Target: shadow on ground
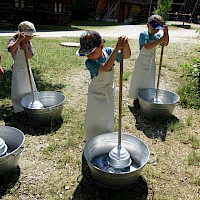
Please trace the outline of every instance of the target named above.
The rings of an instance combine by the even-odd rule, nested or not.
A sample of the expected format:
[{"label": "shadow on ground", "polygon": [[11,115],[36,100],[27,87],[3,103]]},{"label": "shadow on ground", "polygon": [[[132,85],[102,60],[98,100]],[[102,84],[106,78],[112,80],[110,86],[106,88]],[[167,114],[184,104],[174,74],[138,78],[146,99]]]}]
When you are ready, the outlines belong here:
[{"label": "shadow on ground", "polygon": [[[0,99],[4,100],[4,104],[0,107],[0,120],[4,121],[6,126],[11,126],[20,129],[24,134],[37,135],[41,135],[51,133],[54,131],[58,130],[61,126],[63,122],[62,118],[58,120],[50,122],[51,123],[37,123],[30,119],[27,115],[21,116],[17,114],[15,114],[13,108],[11,104],[11,85],[12,73],[11,68],[10,70],[6,70],[4,75],[0,77]],[[60,91],[63,87],[64,89],[65,85],[59,84],[55,84],[53,85],[49,83],[42,80],[41,71],[35,70],[33,70],[34,76],[36,80],[37,84],[38,91]],[[8,101],[5,100],[8,99]]]},{"label": "shadow on ground", "polygon": [[20,169],[18,166],[16,169],[9,173],[5,175],[0,175],[0,198],[8,193],[14,193],[19,188],[21,183],[19,181],[20,173]]},{"label": "shadow on ground", "polygon": [[[37,86],[38,91],[58,91],[62,90],[65,86],[64,84],[52,84],[43,80],[42,77],[42,71],[35,69],[31,71],[33,71],[34,78]],[[9,70],[4,70],[4,75],[1,75],[0,78],[0,86],[1,84],[0,91],[0,99],[4,99],[9,98],[7,99],[11,98],[11,85],[12,75],[12,71],[11,69]]]},{"label": "shadow on ground", "polygon": [[135,127],[139,130],[143,132],[148,138],[156,139],[160,139],[161,141],[165,141],[167,136],[166,134],[167,132],[168,126],[173,123],[175,123],[180,120],[179,119],[172,115],[171,116],[170,118],[166,120],[162,120],[154,121],[149,119],[142,115],[141,110],[137,108],[129,106],[129,109],[130,111],[133,115],[135,119]]},{"label": "shadow on ground", "polygon": [[5,107],[2,109],[0,109],[0,114],[5,123],[6,126],[9,126],[14,127],[21,130],[24,134],[33,135],[42,135],[51,133],[56,131],[61,127],[63,123],[63,119],[62,118],[55,120],[51,122],[45,123],[36,122],[32,120],[29,116],[25,114],[26,115],[21,116],[14,113],[13,110],[12,106],[7,106],[9,107]]},{"label": "shadow on ground", "polygon": [[146,200],[148,195],[148,186],[146,181],[141,175],[138,180],[133,186],[121,188],[122,189],[113,189],[102,187],[96,184],[96,183],[93,179],[88,165],[86,160],[83,155],[82,158],[82,176],[79,177],[79,184],[75,191],[73,196],[73,200],[77,200],[81,199],[90,200],[90,199],[97,200],[101,200],[99,199],[106,200],[106,199],[113,200],[128,200],[132,199],[137,200]]}]

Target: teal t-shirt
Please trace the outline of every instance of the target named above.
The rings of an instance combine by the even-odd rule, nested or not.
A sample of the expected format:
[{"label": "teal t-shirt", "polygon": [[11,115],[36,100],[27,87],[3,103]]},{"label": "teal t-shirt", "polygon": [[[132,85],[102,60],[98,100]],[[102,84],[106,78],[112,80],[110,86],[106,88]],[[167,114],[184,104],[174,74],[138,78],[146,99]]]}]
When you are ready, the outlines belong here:
[{"label": "teal t-shirt", "polygon": [[[113,50],[113,48],[109,47],[107,47],[102,50],[105,51],[107,53],[108,57],[105,55],[101,58],[100,58],[95,61],[88,58],[87,58],[85,62],[86,68],[90,71],[91,79],[98,75],[98,72],[101,65],[106,62],[106,61],[112,52]],[[116,60],[118,62],[120,62],[120,50],[117,55]]]},{"label": "teal t-shirt", "polygon": [[159,33],[154,34],[150,34],[148,31],[144,31],[140,33],[139,40],[139,44],[140,50],[142,49],[143,45],[149,43],[150,40],[155,41],[159,40],[161,38],[161,34]]}]

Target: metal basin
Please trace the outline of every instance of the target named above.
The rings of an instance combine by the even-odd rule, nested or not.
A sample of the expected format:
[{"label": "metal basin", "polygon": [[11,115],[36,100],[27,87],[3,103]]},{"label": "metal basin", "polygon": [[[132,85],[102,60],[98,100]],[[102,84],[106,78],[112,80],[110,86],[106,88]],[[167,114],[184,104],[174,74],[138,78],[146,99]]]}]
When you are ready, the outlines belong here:
[{"label": "metal basin", "polygon": [[175,106],[180,99],[178,95],[175,93],[169,91],[158,89],[158,97],[161,101],[163,103],[155,103],[151,100],[155,98],[156,94],[156,89],[152,88],[146,88],[144,89],[140,89],[138,93],[138,97],[142,114],[148,118],[155,120],[164,119],[166,119],[170,117],[172,113]]},{"label": "metal basin", "polygon": [[2,138],[5,142],[8,148],[6,153],[0,157],[0,176],[5,174],[8,173],[16,168],[19,164],[19,160],[20,156],[24,149],[23,147],[24,141],[24,136],[23,132],[18,129],[12,127],[6,126],[0,126],[0,138]]},{"label": "metal basin", "polygon": [[149,159],[150,153],[147,145],[137,138],[133,136],[123,133],[121,139],[121,143],[123,147],[127,149],[130,154],[132,162],[129,168],[126,168],[120,171],[119,169],[113,169],[108,164],[103,166],[101,162],[98,166],[94,163],[95,158],[102,157],[105,155],[107,156],[112,149],[117,146],[118,142],[118,133],[106,133],[101,135],[96,136],[86,143],[84,150],[84,155],[89,167],[93,178],[98,185],[109,188],[119,188],[133,185],[138,179],[143,168]]},{"label": "metal basin", "polygon": [[22,106],[24,107],[25,111],[34,121],[39,122],[51,122],[55,120],[57,120],[61,118],[62,108],[63,110],[63,104],[66,98],[65,95],[60,92],[52,91],[44,91],[36,94],[36,100],[40,101],[43,105],[44,106],[43,108],[35,109],[29,109],[28,107],[30,103],[31,101],[32,103],[32,95],[30,94],[22,98],[21,103]]}]

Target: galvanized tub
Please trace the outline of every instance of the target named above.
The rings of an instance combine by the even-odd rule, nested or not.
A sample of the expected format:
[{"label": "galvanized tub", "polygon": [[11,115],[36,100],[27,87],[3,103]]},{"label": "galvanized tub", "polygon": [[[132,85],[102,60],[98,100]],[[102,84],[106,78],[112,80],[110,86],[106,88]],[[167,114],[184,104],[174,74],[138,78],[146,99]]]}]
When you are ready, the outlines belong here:
[{"label": "galvanized tub", "polygon": [[2,138],[5,142],[8,148],[6,153],[2,156],[0,158],[0,176],[10,172],[18,167],[19,163],[19,160],[20,156],[24,149],[23,145],[24,143],[24,135],[22,131],[13,127],[7,126],[0,126],[0,138]]},{"label": "galvanized tub", "polygon": [[175,106],[178,102],[180,99],[178,95],[176,93],[165,90],[158,89],[158,98],[163,102],[161,103],[156,103],[152,100],[155,98],[156,94],[156,89],[152,88],[147,88],[143,89],[140,89],[138,93],[138,97],[141,110],[142,114],[148,118],[155,120],[164,119],[168,119],[171,115],[173,111]]},{"label": "galvanized tub", "polygon": [[134,166],[134,170],[127,171],[122,173],[118,173],[108,172],[94,165],[93,160],[96,157],[101,155],[108,154],[112,149],[118,145],[118,133],[104,133],[106,134],[99,135],[93,138],[87,142],[84,148],[84,157],[85,157],[91,172],[93,178],[98,185],[104,187],[116,189],[119,188],[134,185],[137,181],[143,168],[146,164],[149,159],[150,154],[148,146],[139,139],[135,137],[128,134],[123,133],[121,139],[121,143],[124,148],[128,151],[131,157],[132,161],[131,166]]},{"label": "galvanized tub", "polygon": [[44,108],[36,109],[29,109],[28,107],[30,103],[31,101],[32,103],[32,95],[30,94],[22,98],[21,103],[21,104],[24,108],[26,113],[36,122],[51,122],[55,120],[57,120],[61,118],[62,108],[63,110],[63,104],[66,98],[64,94],[60,92],[52,91],[40,91],[42,92],[37,92],[35,96],[36,100],[40,101],[44,106]]}]

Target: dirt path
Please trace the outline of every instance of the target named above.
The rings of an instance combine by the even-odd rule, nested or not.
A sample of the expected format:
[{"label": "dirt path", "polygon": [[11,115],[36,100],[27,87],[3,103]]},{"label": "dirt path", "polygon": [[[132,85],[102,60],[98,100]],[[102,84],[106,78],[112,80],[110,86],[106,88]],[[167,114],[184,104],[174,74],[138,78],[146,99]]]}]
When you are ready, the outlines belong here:
[{"label": "dirt path", "polygon": [[[103,29],[99,29],[98,31],[102,36],[103,37],[118,37],[121,35],[126,35],[131,39],[138,39],[141,31],[146,30],[146,25],[122,25],[118,26],[114,26],[107,28]],[[182,42],[199,43],[200,41],[200,35],[195,31],[200,30],[200,25],[189,24],[191,25],[191,29],[179,28],[177,28],[172,26],[171,25],[169,29],[170,41],[176,43],[176,42],[180,43]],[[38,33],[38,37],[79,37],[83,31],[84,30],[80,30],[78,31],[61,31],[41,32],[36,32]],[[13,36],[14,33],[15,35],[15,32],[8,32],[4,31],[3,33],[0,33],[0,36]],[[176,24],[176,22],[171,22],[168,24]],[[180,24],[181,26],[181,21]]]}]

